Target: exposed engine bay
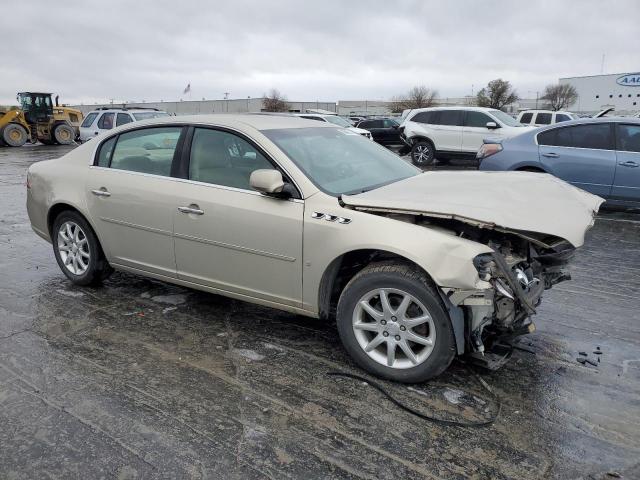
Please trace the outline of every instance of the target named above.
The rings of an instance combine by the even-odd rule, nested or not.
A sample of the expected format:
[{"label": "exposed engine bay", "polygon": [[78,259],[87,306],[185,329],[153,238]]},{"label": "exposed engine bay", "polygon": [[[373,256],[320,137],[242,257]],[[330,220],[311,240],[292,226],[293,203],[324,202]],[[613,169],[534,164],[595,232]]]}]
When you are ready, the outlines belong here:
[{"label": "exposed engine bay", "polygon": [[572,278],[565,268],[576,250],[571,244],[561,238],[529,232],[516,232],[478,226],[454,219],[426,217],[419,215],[388,213],[389,217],[435,229],[489,246],[494,252],[477,256],[473,261],[480,279],[490,284],[492,288],[477,290],[443,289],[444,294],[452,306],[462,310],[464,319],[464,351],[474,360],[488,368],[499,368],[510,356],[514,339],[521,335],[533,332],[535,328],[531,318],[540,303],[543,292],[558,283]]}]

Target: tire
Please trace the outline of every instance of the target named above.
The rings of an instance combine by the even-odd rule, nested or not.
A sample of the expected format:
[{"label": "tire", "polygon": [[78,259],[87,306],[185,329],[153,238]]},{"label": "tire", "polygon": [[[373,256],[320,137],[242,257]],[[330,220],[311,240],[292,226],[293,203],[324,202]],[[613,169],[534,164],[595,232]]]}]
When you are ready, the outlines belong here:
[{"label": "tire", "polygon": [[426,140],[419,140],[413,144],[411,151],[411,157],[413,164],[417,166],[422,167],[430,165],[434,162],[435,158],[435,147],[430,141]]},{"label": "tire", "polygon": [[[410,265],[391,261],[370,264],[353,277],[343,290],[338,303],[337,314],[337,324],[340,337],[346,350],[359,366],[376,376],[395,381],[407,383],[423,382],[440,374],[450,365],[456,353],[453,331],[449,317],[435,288],[425,273]],[[402,314],[402,301],[408,296],[407,316]],[[382,308],[382,296],[384,291],[390,308]],[[407,346],[413,355],[413,361],[406,352]],[[371,308],[362,308],[364,301]],[[392,361],[388,350],[394,351]],[[421,343],[415,343],[410,339],[417,339]],[[431,340],[430,346],[423,342]],[[365,350],[373,345],[370,351]]]},{"label": "tire", "polygon": [[68,145],[73,143],[76,135],[75,130],[70,126],[66,124],[58,124],[53,131],[53,137],[58,144],[64,145]]},{"label": "tire", "polygon": [[16,123],[8,123],[1,131],[2,140],[9,146],[14,147],[19,147],[24,145],[28,139],[28,134],[26,130],[23,126]]},{"label": "tire", "polygon": [[84,286],[91,285],[98,285],[113,272],[104,255],[103,251],[93,230],[86,220],[78,212],[67,210],[59,214],[54,221],[52,232],[52,241],[55,258],[62,272],[75,284]]}]

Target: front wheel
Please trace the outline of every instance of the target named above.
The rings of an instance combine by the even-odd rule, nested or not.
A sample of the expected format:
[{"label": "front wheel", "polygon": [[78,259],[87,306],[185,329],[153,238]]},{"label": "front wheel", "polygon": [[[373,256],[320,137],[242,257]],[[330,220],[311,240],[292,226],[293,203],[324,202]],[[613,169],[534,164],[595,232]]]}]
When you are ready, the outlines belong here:
[{"label": "front wheel", "polygon": [[368,265],[350,281],[342,292],[338,305],[337,322],[340,337],[347,351],[359,366],[377,376],[395,381],[411,383],[424,381],[439,375],[449,366],[455,355],[455,344],[450,320],[437,293],[430,285],[426,273],[409,265],[393,262],[384,262]]},{"label": "front wheel", "polygon": [[88,222],[78,213],[73,211],[64,211],[55,219],[52,232],[52,243],[56,260],[64,274],[74,283],[78,285],[96,285],[109,276],[113,271],[106,259],[96,236]]},{"label": "front wheel", "polygon": [[28,139],[28,135],[27,131],[23,126],[16,123],[9,123],[0,131],[2,138],[7,145],[13,147],[19,147],[24,145]]},{"label": "front wheel", "polygon": [[411,152],[412,162],[417,166],[422,167],[430,165],[434,162],[435,156],[435,149],[433,145],[430,141],[421,140],[413,144]]}]

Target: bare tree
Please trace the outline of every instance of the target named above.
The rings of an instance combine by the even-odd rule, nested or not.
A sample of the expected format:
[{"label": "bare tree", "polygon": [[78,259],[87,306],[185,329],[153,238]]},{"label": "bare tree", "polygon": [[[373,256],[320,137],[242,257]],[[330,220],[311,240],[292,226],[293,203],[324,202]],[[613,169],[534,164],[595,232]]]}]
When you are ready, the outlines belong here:
[{"label": "bare tree", "polygon": [[545,87],[544,95],[540,98],[548,103],[551,109],[555,111],[561,110],[568,107],[577,101],[578,97],[578,94],[576,90],[572,85],[566,84],[559,84],[555,85],[549,85]]},{"label": "bare tree", "polygon": [[424,108],[433,106],[435,104],[435,100],[437,96],[437,91],[430,89],[423,85],[413,87],[407,94],[393,97],[391,101],[392,103],[391,108],[393,113],[399,113],[406,109]]},{"label": "bare tree", "polygon": [[478,106],[499,109],[501,109],[507,105],[516,102],[519,98],[516,92],[512,87],[509,81],[507,81],[500,79],[496,79],[489,82],[488,85],[480,90],[477,95],[477,100]]},{"label": "bare tree", "polygon": [[287,112],[289,109],[289,105],[286,97],[277,90],[278,89],[272,88],[268,94],[264,94],[262,110],[268,112]]}]

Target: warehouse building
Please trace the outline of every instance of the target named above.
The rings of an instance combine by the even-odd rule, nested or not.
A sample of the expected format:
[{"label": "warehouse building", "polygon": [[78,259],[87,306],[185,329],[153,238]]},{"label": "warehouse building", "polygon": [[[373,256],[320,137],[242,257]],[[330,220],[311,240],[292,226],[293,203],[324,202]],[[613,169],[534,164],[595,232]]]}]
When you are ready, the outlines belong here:
[{"label": "warehouse building", "polygon": [[636,112],[640,110],[640,72],[626,73],[560,78],[558,83],[571,85],[578,91],[578,100],[568,109],[572,111],[588,113],[600,111],[606,108],[613,107],[617,113],[623,114]]}]

